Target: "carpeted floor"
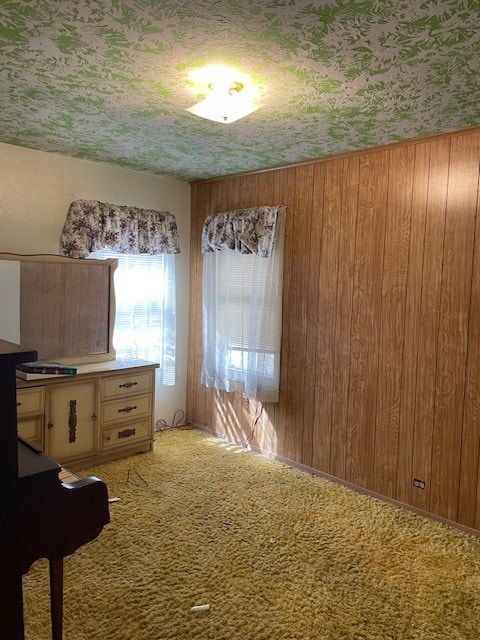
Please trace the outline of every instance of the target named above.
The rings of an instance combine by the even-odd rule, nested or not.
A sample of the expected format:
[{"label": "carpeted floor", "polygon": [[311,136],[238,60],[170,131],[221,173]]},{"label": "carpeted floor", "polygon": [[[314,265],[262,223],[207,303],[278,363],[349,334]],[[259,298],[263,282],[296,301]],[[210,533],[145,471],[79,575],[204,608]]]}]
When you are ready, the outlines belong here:
[{"label": "carpeted floor", "polygon": [[[199,431],[174,429],[157,436],[154,452],[86,470],[79,475],[96,475],[108,483],[110,495],[121,499],[110,506],[112,521],[97,539],[65,560],[64,640],[467,640],[480,640],[480,540],[223,442]],[[26,640],[47,640],[49,636],[48,569],[45,561],[38,561],[24,579]],[[209,604],[208,611],[192,612],[191,606]]]}]

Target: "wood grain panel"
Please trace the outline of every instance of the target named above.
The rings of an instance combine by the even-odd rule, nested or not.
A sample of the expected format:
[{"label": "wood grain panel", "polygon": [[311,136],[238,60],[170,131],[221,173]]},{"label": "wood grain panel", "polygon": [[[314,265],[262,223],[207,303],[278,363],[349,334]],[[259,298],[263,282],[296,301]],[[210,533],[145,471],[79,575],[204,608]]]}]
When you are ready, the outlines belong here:
[{"label": "wood grain panel", "polygon": [[277,421],[275,428],[278,450],[286,451],[295,451],[303,439],[303,430],[298,428],[292,429],[287,428],[288,402],[287,393],[290,377],[289,357],[290,339],[290,326],[291,318],[290,311],[292,304],[292,272],[294,268],[292,256],[293,252],[292,246],[295,230],[295,211],[294,206],[295,184],[295,169],[286,169],[275,173],[274,187],[278,202],[286,207],[284,263],[283,282],[282,324],[281,362],[280,377],[280,391],[278,405],[276,409]]},{"label": "wood grain panel", "polygon": [[258,199],[255,206],[265,206],[282,204],[281,202],[277,202],[275,196],[275,176],[273,172],[266,172],[258,175],[257,185],[258,193]]},{"label": "wood grain panel", "polygon": [[389,165],[383,271],[379,349],[379,370],[375,433],[375,472],[374,483],[375,491],[392,499],[396,496],[398,452],[398,442],[400,426],[400,398],[405,326],[405,308],[409,253],[414,161],[415,150],[413,146],[396,149],[389,152]]},{"label": "wood grain panel", "polygon": [[314,168],[313,183],[313,194],[312,209],[309,227],[309,274],[307,300],[307,336],[305,360],[304,405],[304,423],[302,449],[302,462],[308,466],[313,466],[313,453],[315,449],[314,440],[314,432],[316,425],[315,407],[318,393],[317,362],[317,348],[319,328],[319,311],[320,265],[322,253],[324,210],[324,196],[325,170],[324,166],[318,165]]},{"label": "wood grain panel", "polygon": [[377,399],[379,326],[381,314],[381,298],[383,251],[385,227],[386,188],[387,178],[385,159],[381,154],[371,154],[360,159],[360,171],[358,209],[352,326],[352,357],[350,373],[349,413],[346,476],[347,480],[362,487],[373,486],[374,466],[375,417]]},{"label": "wood grain panel", "polygon": [[[457,521],[463,525],[480,529],[480,497],[478,484],[480,480],[479,466],[480,460],[480,407],[480,321],[480,255],[480,217],[476,210],[476,222],[473,253],[472,283],[470,301],[466,375],[461,457],[458,512]],[[480,134],[471,137],[472,153],[470,160],[477,171],[477,203],[478,193],[480,146]],[[462,144],[460,151],[464,153]]]},{"label": "wood grain panel", "polygon": [[339,240],[339,253],[337,277],[336,319],[335,330],[335,355],[332,406],[333,416],[332,441],[330,455],[330,474],[341,479],[346,479],[346,457],[351,355],[351,327],[353,303],[353,292],[359,179],[359,156],[342,159],[342,198],[339,214],[340,235]]},{"label": "wood grain panel", "polygon": [[409,504],[411,500],[413,478],[412,473],[412,463],[414,439],[416,390],[417,384],[417,362],[419,343],[420,304],[422,293],[423,258],[430,157],[430,144],[415,145],[415,157],[413,163],[414,176],[413,181],[411,225],[405,313],[404,343],[402,375],[400,389],[400,398],[401,406],[398,441],[398,453],[396,499]]},{"label": "wood grain panel", "polygon": [[335,324],[336,314],[339,237],[340,228],[338,222],[338,214],[341,208],[342,190],[342,161],[338,160],[328,164],[325,168],[325,180],[323,204],[323,237],[320,261],[318,307],[318,322],[316,360],[316,375],[318,391],[315,398],[314,417],[313,462],[312,466],[320,471],[329,472],[332,422],[332,413],[335,349]]},{"label": "wood grain panel", "polygon": [[[312,205],[313,179],[313,165],[295,168],[295,185],[294,222],[290,247],[289,262],[291,266],[290,281],[290,306],[288,313],[290,318],[289,335],[288,374],[288,383],[286,391],[286,398],[288,409],[286,429],[288,433],[294,434],[298,424],[302,424],[302,439],[304,420],[304,396],[308,298],[309,264],[309,215]],[[302,440],[290,439],[291,448],[287,456],[296,459],[302,459]]]},{"label": "wood grain panel", "polygon": [[[257,423],[260,407],[238,394],[206,391],[198,383],[201,359],[199,336],[201,325],[201,260],[198,243],[192,249],[192,284],[188,392],[189,419],[208,419],[208,424],[232,439],[249,441],[278,455],[421,510],[480,531],[480,274],[480,218],[478,214],[480,131],[474,130],[310,163],[192,185],[192,243],[197,242],[204,216],[213,203],[219,211],[271,203],[287,206],[283,303],[280,398],[276,405],[266,404]],[[425,483],[425,489],[413,487],[413,477]]]},{"label": "wood grain panel", "polygon": [[451,141],[444,245],[436,381],[430,508],[443,517],[452,520],[457,518],[463,411],[468,323],[470,301],[478,178],[478,150],[472,137],[467,140],[456,138]]},{"label": "wood grain panel", "polygon": [[425,228],[422,280],[417,361],[414,442],[412,465],[412,476],[426,483],[426,489],[414,488],[411,495],[411,504],[428,512],[430,505],[430,496],[431,484],[430,480],[435,397],[435,384],[437,361],[437,349],[444,235],[450,144],[448,138],[433,142],[430,146],[430,163],[428,169],[429,174]]}]

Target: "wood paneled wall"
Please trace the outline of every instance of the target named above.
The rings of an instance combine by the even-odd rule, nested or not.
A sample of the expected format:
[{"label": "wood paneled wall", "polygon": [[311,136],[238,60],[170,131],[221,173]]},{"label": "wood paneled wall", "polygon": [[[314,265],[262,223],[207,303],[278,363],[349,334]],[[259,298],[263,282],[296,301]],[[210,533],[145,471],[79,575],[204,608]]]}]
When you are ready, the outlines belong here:
[{"label": "wood paneled wall", "polygon": [[[232,440],[245,442],[368,491],[475,530],[480,530],[480,217],[478,213],[480,130],[476,129],[280,169],[192,184],[191,304],[187,417]],[[284,282],[281,384],[280,403],[260,406],[236,394],[226,394],[200,385],[202,260],[200,241],[203,220],[209,213],[266,204],[284,204],[287,208]],[[414,478],[426,483],[424,489],[414,486]]]}]

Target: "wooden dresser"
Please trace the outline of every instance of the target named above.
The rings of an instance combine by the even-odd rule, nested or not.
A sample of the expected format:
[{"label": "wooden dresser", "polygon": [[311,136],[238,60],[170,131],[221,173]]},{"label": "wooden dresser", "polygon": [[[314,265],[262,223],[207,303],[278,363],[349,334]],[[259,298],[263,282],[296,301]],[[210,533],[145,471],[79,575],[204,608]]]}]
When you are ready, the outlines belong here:
[{"label": "wooden dresser", "polygon": [[76,365],[78,374],[71,376],[44,376],[40,379],[26,381],[17,378],[17,402],[18,432],[50,457],[74,470],[141,452],[152,450],[153,428],[155,373],[158,364],[139,360],[123,360],[119,359],[106,362]]}]

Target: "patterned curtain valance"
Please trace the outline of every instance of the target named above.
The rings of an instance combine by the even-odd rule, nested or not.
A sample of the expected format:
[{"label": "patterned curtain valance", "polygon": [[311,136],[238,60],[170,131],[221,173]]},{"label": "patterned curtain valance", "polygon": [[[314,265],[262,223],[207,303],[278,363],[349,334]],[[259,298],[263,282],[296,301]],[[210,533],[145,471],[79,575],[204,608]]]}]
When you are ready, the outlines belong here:
[{"label": "patterned curtain valance", "polygon": [[75,258],[86,258],[89,254],[106,246],[118,252],[128,254],[144,254],[179,253],[178,234],[175,217],[170,213],[128,206],[115,205],[92,200],[75,200],[69,207],[60,242],[60,248],[64,255]]},{"label": "patterned curtain valance", "polygon": [[202,230],[202,252],[206,253],[226,249],[230,249],[243,254],[256,254],[261,257],[270,257],[274,244],[278,214],[286,211],[284,206],[262,206],[215,214],[207,217]]}]

